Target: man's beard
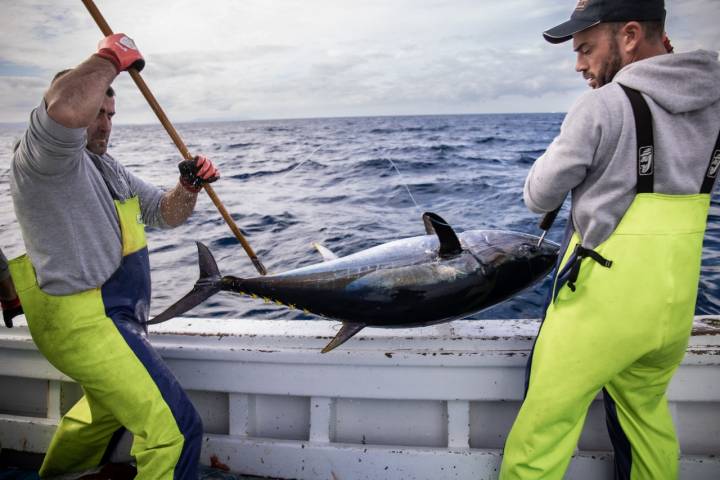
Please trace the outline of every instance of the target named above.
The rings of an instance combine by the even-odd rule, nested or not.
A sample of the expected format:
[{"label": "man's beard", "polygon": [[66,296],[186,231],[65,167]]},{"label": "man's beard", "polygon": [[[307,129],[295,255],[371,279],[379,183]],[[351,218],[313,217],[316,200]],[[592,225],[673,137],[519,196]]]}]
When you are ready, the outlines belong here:
[{"label": "man's beard", "polygon": [[609,59],[605,62],[596,79],[598,84],[597,89],[611,82],[615,76],[622,68],[622,58],[621,58],[617,41],[615,40],[610,43],[610,48]]},{"label": "man's beard", "polygon": [[95,140],[87,142],[87,149],[94,153],[98,155],[103,155],[107,150],[107,144],[109,140],[101,139],[103,140]]}]

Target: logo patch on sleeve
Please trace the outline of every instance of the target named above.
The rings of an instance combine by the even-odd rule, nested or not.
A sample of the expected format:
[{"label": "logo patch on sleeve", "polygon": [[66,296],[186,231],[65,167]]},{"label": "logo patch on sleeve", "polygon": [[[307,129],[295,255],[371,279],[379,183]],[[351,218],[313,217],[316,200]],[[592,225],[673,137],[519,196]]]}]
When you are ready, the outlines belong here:
[{"label": "logo patch on sleeve", "polygon": [[646,146],[644,147],[640,147],[639,152],[639,175],[653,175],[653,146]]},{"label": "logo patch on sleeve", "polygon": [[715,178],[720,168],[720,148],[714,152],[714,154],[708,172],[708,177]]}]

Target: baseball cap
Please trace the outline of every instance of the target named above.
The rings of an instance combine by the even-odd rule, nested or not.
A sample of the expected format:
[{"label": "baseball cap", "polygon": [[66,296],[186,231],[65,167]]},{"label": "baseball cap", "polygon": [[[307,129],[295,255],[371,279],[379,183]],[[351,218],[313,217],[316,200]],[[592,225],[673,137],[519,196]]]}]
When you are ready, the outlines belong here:
[{"label": "baseball cap", "polygon": [[574,34],[599,24],[607,22],[646,21],[664,21],[666,13],[664,6],[664,0],[579,0],[569,20],[542,33],[544,37],[549,43],[561,43],[571,39]]}]

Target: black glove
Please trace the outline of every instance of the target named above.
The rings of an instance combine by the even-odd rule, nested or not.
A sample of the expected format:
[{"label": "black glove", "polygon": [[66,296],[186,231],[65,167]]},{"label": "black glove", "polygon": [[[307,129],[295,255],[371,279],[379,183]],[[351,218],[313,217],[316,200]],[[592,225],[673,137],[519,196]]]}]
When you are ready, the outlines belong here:
[{"label": "black glove", "polygon": [[192,160],[186,160],[179,163],[178,166],[180,173],[180,182],[185,189],[193,193],[198,193],[204,184],[211,183],[217,180],[220,176],[219,171],[210,160],[203,156],[197,156]]},{"label": "black glove", "polygon": [[13,327],[12,319],[16,316],[23,314],[23,309],[19,299],[17,297],[13,300],[0,302],[2,308],[3,318],[6,327],[11,328]]}]

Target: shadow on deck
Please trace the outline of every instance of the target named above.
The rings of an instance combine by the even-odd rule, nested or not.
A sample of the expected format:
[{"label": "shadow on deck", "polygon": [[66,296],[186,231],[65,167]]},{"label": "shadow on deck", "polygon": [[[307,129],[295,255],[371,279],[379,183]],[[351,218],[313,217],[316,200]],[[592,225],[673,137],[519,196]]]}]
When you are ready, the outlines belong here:
[{"label": "shadow on deck", "polygon": [[[1,450],[0,455],[0,480],[40,480],[37,471],[43,459],[43,455],[16,451]],[[113,463],[106,465],[99,473],[86,475],[80,478],[84,480],[130,480],[134,478],[136,471],[133,465],[125,463]],[[235,475],[220,469],[201,466],[198,480],[258,480],[264,477],[244,476]]]}]

